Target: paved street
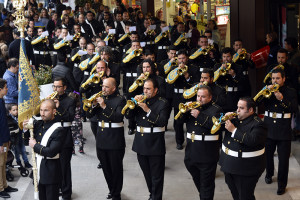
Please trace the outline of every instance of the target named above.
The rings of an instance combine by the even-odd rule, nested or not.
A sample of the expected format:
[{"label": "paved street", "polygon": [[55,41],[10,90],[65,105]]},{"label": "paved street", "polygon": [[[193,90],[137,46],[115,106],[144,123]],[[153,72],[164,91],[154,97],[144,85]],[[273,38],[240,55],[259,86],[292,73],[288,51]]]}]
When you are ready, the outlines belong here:
[{"label": "paved street", "polygon": [[[80,200],[105,200],[108,191],[102,171],[96,168],[98,164],[95,149],[95,141],[89,127],[89,122],[84,123],[84,137],[87,137],[84,156],[78,153],[78,147],[76,147],[76,154],[72,159],[73,193],[73,199]],[[175,142],[173,129],[169,122],[169,130],[166,134],[166,143],[167,147],[165,175],[164,192],[164,200],[194,200],[199,199],[198,194],[191,177],[187,171],[183,163],[184,151],[178,151],[175,147]],[[144,178],[137,161],[136,154],[131,149],[134,136],[127,136],[127,129],[125,130],[127,146],[124,161],[124,184],[122,194],[122,200],[147,200],[149,195]],[[261,177],[257,186],[255,195],[257,200],[300,200],[300,168],[299,163],[296,158],[300,158],[300,142],[293,142],[293,154],[296,156],[291,156],[290,161],[290,169],[287,193],[281,196],[276,195],[277,185],[276,179],[272,185],[264,184],[264,173]],[[11,194],[13,200],[33,200],[33,186],[31,180],[27,178],[20,177],[20,173],[17,169],[13,169],[13,173],[16,177],[14,181],[9,183],[9,185],[19,188],[19,192]],[[224,176],[218,167],[216,179],[215,200],[228,200],[232,199],[230,192],[224,181]],[[277,158],[274,159],[277,163]]]}]

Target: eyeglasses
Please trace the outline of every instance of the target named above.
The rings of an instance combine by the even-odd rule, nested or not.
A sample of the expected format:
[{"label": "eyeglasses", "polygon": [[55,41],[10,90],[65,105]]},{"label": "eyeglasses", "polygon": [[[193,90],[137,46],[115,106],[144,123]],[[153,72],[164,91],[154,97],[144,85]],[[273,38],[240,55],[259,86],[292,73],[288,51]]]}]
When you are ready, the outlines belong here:
[{"label": "eyeglasses", "polygon": [[58,89],[64,87],[62,86],[58,86],[52,85],[53,90],[54,89],[57,88]]}]

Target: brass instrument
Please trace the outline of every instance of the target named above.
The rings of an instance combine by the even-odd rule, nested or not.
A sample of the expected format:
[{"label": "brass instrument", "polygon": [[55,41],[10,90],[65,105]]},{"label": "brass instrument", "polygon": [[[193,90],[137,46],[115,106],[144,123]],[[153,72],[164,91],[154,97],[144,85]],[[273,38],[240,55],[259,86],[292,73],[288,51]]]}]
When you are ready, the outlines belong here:
[{"label": "brass instrument", "polygon": [[207,47],[203,49],[201,48],[200,48],[189,57],[189,59],[196,59],[198,56],[203,55],[208,55],[209,51],[210,51],[215,48],[214,47],[213,45],[208,45]]},{"label": "brass instrument", "polygon": [[175,46],[177,46],[182,42],[187,42],[187,38],[186,40],[185,35],[187,33],[182,33],[174,43]]},{"label": "brass instrument", "polygon": [[122,37],[118,39],[118,41],[119,43],[126,39],[128,37],[130,37],[130,33],[125,33]]},{"label": "brass instrument", "polygon": [[154,42],[157,43],[164,37],[166,38],[168,35],[169,31],[166,31],[161,33],[155,38]]},{"label": "brass instrument", "polygon": [[[81,86],[81,88],[86,89],[89,84],[92,83],[96,84],[100,83],[102,76],[103,78],[104,72],[105,71],[101,71],[101,72],[94,74],[91,75]],[[96,74],[99,74],[99,76],[96,76]]]},{"label": "brass instrument", "polygon": [[137,49],[132,51],[131,52],[131,53],[126,56],[123,60],[123,63],[126,63],[133,59],[135,57],[137,57],[141,55],[143,50],[141,49]]},{"label": "brass instrument", "polygon": [[256,100],[262,96],[265,98],[270,98],[273,92],[274,92],[278,91],[280,86],[278,84],[274,84],[273,86],[272,84],[272,88],[268,88],[266,85],[253,99],[254,101],[258,101]]},{"label": "brass instrument", "polygon": [[173,70],[169,73],[167,77],[167,81],[169,84],[173,84],[178,78],[178,77],[183,75],[184,73],[188,71],[188,66],[186,65],[185,64],[184,68],[178,67]]},{"label": "brass instrument", "polygon": [[143,94],[143,98],[141,100],[137,101],[133,98],[130,99],[132,100],[127,100],[126,104],[121,111],[121,114],[124,115],[125,115],[125,113],[128,108],[132,110],[133,109],[134,109],[136,104],[141,103],[146,100],[147,97],[144,95]]},{"label": "brass instrument", "polygon": [[98,61],[101,56],[100,55],[98,51],[97,54],[94,56],[93,57],[89,62],[88,64],[91,65],[95,63],[97,61]]},{"label": "brass instrument", "polygon": [[109,34],[105,37],[104,41],[108,41],[112,39],[114,35],[115,34]]},{"label": "brass instrument", "polygon": [[240,54],[236,53],[234,55],[232,60],[234,63],[238,61],[239,60],[243,60],[247,58],[247,53],[246,49],[242,48],[242,52]]},{"label": "brass instrument", "polygon": [[231,70],[231,63],[226,63],[226,67],[224,68],[222,65],[220,68],[214,72],[214,78],[213,82],[216,82],[220,76],[225,76],[227,73],[230,68]]},{"label": "brass instrument", "polygon": [[31,42],[32,45],[39,44],[37,43],[43,42],[43,43],[47,42],[48,37],[49,35],[48,31],[43,32],[39,37],[38,37]]},{"label": "brass instrument", "polygon": [[221,127],[222,122],[223,123],[232,117],[236,117],[238,114],[235,112],[232,113],[228,115],[222,116],[218,119],[217,118],[213,116],[212,119],[213,123],[213,127],[211,129],[211,134],[215,134]]},{"label": "brass instrument", "polygon": [[35,112],[35,113],[39,113],[40,111],[40,109],[41,103],[47,99],[49,99],[53,100],[57,97],[58,93],[57,91],[54,92],[49,95],[49,96],[44,99],[42,99],[40,104],[36,107]]},{"label": "brass instrument", "polygon": [[88,66],[91,59],[89,58],[88,58],[84,60],[79,64],[79,68],[83,71],[86,70]]},{"label": "brass instrument", "polygon": [[189,89],[185,90],[183,94],[183,96],[185,99],[189,99],[195,96],[196,95],[199,88],[204,85],[205,85],[209,84],[205,81],[206,82],[201,83],[203,84],[199,83]]},{"label": "brass instrument", "polygon": [[[129,88],[129,92],[133,92],[135,90],[140,86],[140,87],[144,85],[144,80],[145,82],[146,78],[147,80],[150,74],[149,72],[144,72],[146,73],[141,74],[134,82]],[[142,76],[142,75],[144,75],[143,79]]]},{"label": "brass instrument", "polygon": [[72,55],[71,61],[74,62],[76,58],[81,57],[83,55],[87,54],[87,52],[83,50],[79,50],[73,57]]},{"label": "brass instrument", "polygon": [[164,65],[164,68],[165,74],[168,74],[172,67],[173,67],[178,65],[177,57],[175,57],[175,59],[172,63],[171,60],[167,63]]},{"label": "brass instrument", "polygon": [[277,69],[281,69],[284,70],[284,66],[281,64],[278,65],[271,70],[266,76],[267,77],[265,77],[263,82],[266,83],[267,83],[267,80],[272,77],[272,72]]},{"label": "brass instrument", "polygon": [[59,42],[55,44],[54,45],[54,49],[57,50],[63,47],[63,46],[67,46],[70,45],[71,41],[72,39],[73,41],[73,36],[68,35],[67,37],[63,39]]},{"label": "brass instrument", "polygon": [[81,37],[81,33],[79,32],[77,33],[73,36],[73,41],[75,41],[75,42]]},{"label": "brass instrument", "polygon": [[101,90],[100,92],[93,95],[89,98],[84,100],[83,103],[83,109],[84,111],[88,111],[92,106],[93,100],[94,102],[96,98],[104,96],[103,95],[102,91]]},{"label": "brass instrument", "polygon": [[156,30],[152,29],[148,31],[147,34],[148,35],[152,35],[155,31]]},{"label": "brass instrument", "polygon": [[130,47],[126,52],[126,54],[128,54],[133,51],[132,50]]},{"label": "brass instrument", "polygon": [[179,111],[176,115],[174,119],[177,120],[180,116],[188,111],[196,108],[201,106],[200,102],[196,101],[194,102],[190,102],[183,104],[185,103],[180,103],[179,106]]}]

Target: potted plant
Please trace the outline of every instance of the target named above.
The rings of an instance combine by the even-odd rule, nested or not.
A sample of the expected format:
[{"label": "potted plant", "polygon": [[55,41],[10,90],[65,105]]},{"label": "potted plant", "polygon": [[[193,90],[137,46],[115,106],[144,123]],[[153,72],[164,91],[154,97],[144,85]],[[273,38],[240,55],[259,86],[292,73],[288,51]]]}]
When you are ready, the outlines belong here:
[{"label": "potted plant", "polygon": [[52,93],[53,93],[52,84],[53,86],[52,75],[52,67],[47,65],[42,65],[44,66],[40,66],[39,70],[36,70],[34,76],[35,74],[35,79],[36,79],[39,86],[40,92],[40,99],[43,99],[47,97]]}]

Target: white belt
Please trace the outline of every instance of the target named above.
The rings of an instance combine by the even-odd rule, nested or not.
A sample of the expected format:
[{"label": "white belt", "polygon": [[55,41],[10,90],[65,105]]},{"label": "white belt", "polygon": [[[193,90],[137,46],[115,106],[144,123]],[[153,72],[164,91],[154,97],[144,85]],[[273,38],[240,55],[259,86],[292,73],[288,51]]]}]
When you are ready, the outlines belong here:
[{"label": "white belt", "polygon": [[243,71],[243,75],[248,75],[248,71]]},{"label": "white belt", "polygon": [[116,48],[111,48],[112,51],[116,50]]},{"label": "white belt", "polygon": [[38,156],[41,156],[43,160],[44,159],[59,159],[60,156],[59,153],[55,156],[53,157],[46,157],[36,154],[36,158]]},{"label": "white belt", "polygon": [[196,135],[191,133],[187,133],[187,138],[192,140],[207,141],[218,141],[219,139],[219,135],[204,135],[206,136],[200,135]]},{"label": "white belt", "polygon": [[174,93],[183,93],[185,91],[182,89],[174,88]]},{"label": "white belt", "polygon": [[53,55],[57,55],[57,51],[53,51]]},{"label": "white belt", "polygon": [[[249,152],[242,152],[240,153],[242,158],[247,158],[256,157],[261,155],[264,154],[265,150],[265,148],[262,149],[257,151]],[[224,146],[226,145],[222,144],[222,149],[225,154],[235,157],[239,157],[239,152],[231,150]]]},{"label": "white belt", "polygon": [[48,55],[50,53],[47,51],[40,51],[34,50],[34,54]]},{"label": "white belt", "polygon": [[158,49],[168,49],[168,46],[158,46]]},{"label": "white belt", "polygon": [[137,77],[137,73],[126,73],[126,77]]},{"label": "white belt", "polygon": [[62,122],[62,127],[69,127],[73,124],[71,122]]},{"label": "white belt", "polygon": [[123,53],[127,52],[126,51],[126,49],[123,49]]},{"label": "white belt", "polygon": [[151,127],[153,128],[147,127],[143,127],[137,126],[137,132],[144,133],[154,133],[163,132],[165,131],[165,127]]},{"label": "white belt", "polygon": [[70,54],[66,54],[66,55],[69,59],[70,55]]},{"label": "white belt", "polygon": [[227,87],[227,90],[225,91],[230,92],[237,92],[238,90],[238,88],[236,87]]},{"label": "white belt", "polygon": [[205,68],[200,68],[199,70],[201,73],[204,69]]},{"label": "white belt", "polygon": [[78,63],[74,63],[74,67],[79,67],[79,64]]},{"label": "white belt", "polygon": [[84,71],[84,75],[89,75],[89,72],[88,71]]},{"label": "white belt", "polygon": [[265,111],[265,116],[273,118],[291,118],[291,113],[281,113],[271,112]]},{"label": "white belt", "polygon": [[117,123],[112,123],[101,121],[103,122],[98,122],[98,126],[102,128],[120,128],[124,126],[124,123],[123,122]]},{"label": "white belt", "polygon": [[33,116],[34,119],[40,121],[38,120],[42,120],[41,116],[37,117],[38,116]]},{"label": "white belt", "polygon": [[154,44],[154,41],[149,41],[145,43],[149,45]]}]

